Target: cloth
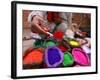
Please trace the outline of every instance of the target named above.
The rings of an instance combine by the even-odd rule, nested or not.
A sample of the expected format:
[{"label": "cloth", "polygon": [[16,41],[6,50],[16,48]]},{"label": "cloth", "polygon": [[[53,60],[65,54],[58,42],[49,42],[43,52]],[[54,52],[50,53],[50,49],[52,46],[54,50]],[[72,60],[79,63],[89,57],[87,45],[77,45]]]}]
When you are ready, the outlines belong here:
[{"label": "cloth", "polygon": [[86,46],[88,45],[82,45],[81,47],[84,51],[85,52],[88,54],[92,53],[91,52],[91,49],[88,47]]},{"label": "cloth", "polygon": [[55,31],[60,31],[64,33],[65,33],[67,28],[68,28],[66,23],[62,22],[58,25],[57,25],[54,23],[49,24],[50,29],[51,33],[53,31],[55,27],[57,27]]},{"label": "cloth", "polygon": [[65,36],[69,38],[74,38],[75,33],[70,29],[67,29],[65,33]]},{"label": "cloth", "polygon": [[46,12],[42,11],[33,11],[29,14],[28,18],[28,22],[31,22],[32,21],[32,17],[36,15],[37,16],[42,17],[40,18],[45,18],[45,16]]},{"label": "cloth", "polygon": [[31,35],[33,38],[40,39],[41,39],[41,36],[36,33],[32,33],[31,31]]},{"label": "cloth", "polygon": [[[46,24],[47,20],[46,19],[46,12],[44,11],[33,11],[29,14],[28,19],[28,21],[31,28],[31,31],[35,34],[40,35],[36,33],[38,32],[34,29],[35,28],[31,26],[34,26],[34,22],[35,23],[39,24],[41,28],[46,29],[47,25]],[[32,21],[33,19],[33,23]]]},{"label": "cloth", "polygon": [[54,22],[53,24],[53,19],[56,18],[56,19],[61,18],[62,22],[58,25],[57,26],[56,32],[57,31],[61,31],[65,33],[65,32],[68,27],[68,25],[71,23],[68,23],[72,20],[68,20],[71,18],[71,13],[61,12],[48,12],[48,14],[47,18],[49,22],[51,22],[49,25],[49,26],[52,32],[55,26],[56,28],[56,24]]},{"label": "cloth", "polygon": [[49,22],[54,22],[54,19],[59,19],[60,17],[59,12],[47,12],[47,18]]},{"label": "cloth", "polygon": [[65,22],[61,22],[63,23],[59,24],[56,30],[57,31],[63,31],[61,32],[65,33],[67,28],[68,28],[67,24]]},{"label": "cloth", "polygon": [[72,13],[66,12],[68,13],[64,12],[61,12],[60,15],[61,19],[62,17],[63,22],[67,24],[68,27],[72,22]]}]

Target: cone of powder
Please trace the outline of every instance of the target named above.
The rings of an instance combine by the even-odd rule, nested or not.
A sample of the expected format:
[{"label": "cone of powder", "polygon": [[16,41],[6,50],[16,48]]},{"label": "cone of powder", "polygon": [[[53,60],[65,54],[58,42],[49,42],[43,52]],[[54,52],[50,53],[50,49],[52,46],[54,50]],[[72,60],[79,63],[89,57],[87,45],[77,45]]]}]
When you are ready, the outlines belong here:
[{"label": "cone of powder", "polygon": [[71,46],[75,46],[75,47],[79,46],[79,42],[75,40],[70,40],[69,43]]},{"label": "cone of powder", "polygon": [[48,40],[44,42],[44,46],[47,47],[52,46],[56,46],[56,42],[55,42],[52,40]]},{"label": "cone of powder", "polygon": [[29,53],[25,56],[24,56],[23,60],[23,64],[41,64],[43,61],[43,50],[39,48],[40,49],[35,49]]},{"label": "cone of powder", "polygon": [[52,68],[53,67],[57,67],[62,63],[63,59],[63,53],[59,48],[52,46],[54,47],[48,47],[45,51],[45,61],[47,66]]},{"label": "cone of powder", "polygon": [[75,62],[76,62],[81,65],[85,65],[83,66],[87,65],[90,65],[90,61],[88,55],[80,48],[73,48],[72,50],[72,54],[74,58]]},{"label": "cone of powder", "polygon": [[34,43],[32,44],[36,47],[40,47],[43,46],[43,40],[38,40]]},{"label": "cone of powder", "polygon": [[63,66],[70,66],[74,63],[74,59],[72,55],[70,54],[72,53],[66,52],[64,54]]}]

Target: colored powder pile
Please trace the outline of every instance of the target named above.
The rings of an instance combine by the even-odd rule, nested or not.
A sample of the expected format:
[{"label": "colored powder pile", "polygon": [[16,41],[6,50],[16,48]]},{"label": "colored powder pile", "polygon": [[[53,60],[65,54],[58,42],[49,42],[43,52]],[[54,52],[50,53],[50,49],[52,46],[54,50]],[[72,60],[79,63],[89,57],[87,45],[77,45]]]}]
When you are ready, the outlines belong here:
[{"label": "colored powder pile", "polygon": [[43,53],[41,51],[37,50],[34,50],[28,54],[24,59],[23,63],[25,64],[29,64],[33,63],[37,64],[35,63],[40,64],[43,60]]},{"label": "colored powder pile", "polygon": [[53,34],[53,35],[55,39],[62,39],[64,34],[63,33],[63,32],[58,31]]},{"label": "colored powder pile", "polygon": [[53,41],[49,41],[45,43],[46,45],[45,44],[46,47],[51,46],[55,46],[56,45]]},{"label": "colored powder pile", "polygon": [[32,45],[35,45],[35,47],[41,47],[43,45],[43,41],[42,40],[38,40]]},{"label": "colored powder pile", "polygon": [[24,53],[26,54],[31,52],[32,50],[33,52],[33,48],[28,48]]},{"label": "colored powder pile", "polygon": [[54,49],[49,49],[48,52],[48,58],[49,64],[53,65],[54,64],[57,62],[59,62],[61,58],[58,50]]},{"label": "colored powder pile", "polygon": [[63,52],[67,51],[68,49],[69,48],[65,48],[63,45],[59,45],[58,48]]},{"label": "colored powder pile", "polygon": [[70,45],[75,46],[79,46],[79,43],[76,41],[72,40],[68,43],[70,43]]},{"label": "colored powder pile", "polygon": [[65,52],[64,56],[63,65],[65,66],[69,66],[73,64],[74,62],[74,60],[72,56],[69,52]]},{"label": "colored powder pile", "polygon": [[72,53],[74,57],[75,61],[83,65],[88,65],[89,63],[88,58],[83,51],[73,49],[75,50],[73,51],[72,52]]}]

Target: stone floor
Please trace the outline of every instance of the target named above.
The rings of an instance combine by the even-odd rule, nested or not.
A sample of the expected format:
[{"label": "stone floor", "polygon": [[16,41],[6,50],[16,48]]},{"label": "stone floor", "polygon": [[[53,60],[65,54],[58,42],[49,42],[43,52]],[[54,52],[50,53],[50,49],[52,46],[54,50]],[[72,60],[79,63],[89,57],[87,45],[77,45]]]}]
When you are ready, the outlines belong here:
[{"label": "stone floor", "polygon": [[[24,51],[31,47],[33,47],[34,41],[36,41],[32,39],[30,40],[23,40],[22,45],[22,51],[24,54]],[[23,38],[26,37],[27,37],[31,36],[31,32],[30,29],[24,29],[23,32]]]}]

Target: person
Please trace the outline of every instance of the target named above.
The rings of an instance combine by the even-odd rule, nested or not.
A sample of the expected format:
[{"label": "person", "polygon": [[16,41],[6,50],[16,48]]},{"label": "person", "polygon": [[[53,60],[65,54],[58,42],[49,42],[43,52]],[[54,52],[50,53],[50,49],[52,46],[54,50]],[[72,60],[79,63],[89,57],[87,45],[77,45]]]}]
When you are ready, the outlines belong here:
[{"label": "person", "polygon": [[84,32],[83,32],[78,28],[81,26],[76,23],[72,23],[68,28],[65,33],[66,37],[71,38],[82,38],[86,37],[86,34],[88,33]]},{"label": "person", "polygon": [[[82,31],[78,28],[80,27],[75,23],[72,23],[70,27],[67,29],[65,34],[67,38],[74,39],[75,39],[79,42],[80,46],[84,51],[85,52],[88,54],[92,53],[91,52],[91,39],[87,37],[82,34],[81,35]],[[77,37],[76,38],[76,36],[77,36]]]},{"label": "person", "polygon": [[[49,12],[51,11],[47,12],[47,19],[49,23],[49,26],[52,33],[54,33],[56,31],[60,31],[64,33],[65,33],[65,29],[66,30],[68,25],[67,21],[67,19],[66,15],[67,17],[66,13],[60,12]],[[65,15],[64,16],[64,14],[65,14]]]},{"label": "person", "polygon": [[28,21],[31,27],[31,32],[33,33],[31,33],[33,37],[41,39],[41,35],[40,37],[41,33],[43,35],[52,36],[51,32],[50,34],[49,32],[49,28],[47,27],[45,18],[46,12],[42,11],[33,11],[29,14],[28,19]]}]

